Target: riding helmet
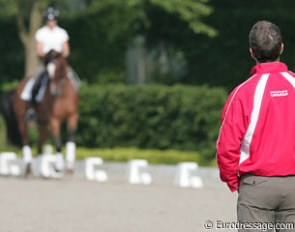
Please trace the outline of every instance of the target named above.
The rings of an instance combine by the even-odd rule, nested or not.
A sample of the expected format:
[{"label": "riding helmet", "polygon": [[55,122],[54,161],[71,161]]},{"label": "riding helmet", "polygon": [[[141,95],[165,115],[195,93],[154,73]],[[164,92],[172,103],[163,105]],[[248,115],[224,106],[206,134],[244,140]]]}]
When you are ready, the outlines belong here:
[{"label": "riding helmet", "polygon": [[59,11],[50,6],[50,7],[47,8],[43,13],[44,18],[47,20],[52,20],[57,19],[59,15]]}]

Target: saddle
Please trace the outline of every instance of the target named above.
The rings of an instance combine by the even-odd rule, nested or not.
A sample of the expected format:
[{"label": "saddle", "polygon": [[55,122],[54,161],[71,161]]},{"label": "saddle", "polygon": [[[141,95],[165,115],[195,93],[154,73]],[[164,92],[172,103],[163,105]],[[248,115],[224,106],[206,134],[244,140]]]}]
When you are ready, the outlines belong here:
[{"label": "saddle", "polygon": [[33,86],[32,91],[32,96],[31,100],[34,105],[37,102],[41,102],[43,98],[47,84],[49,80],[49,79],[48,75],[46,71],[44,71],[40,73],[40,74],[37,78]]},{"label": "saddle", "polygon": [[20,96],[22,100],[36,103],[37,102],[41,102],[43,98],[48,80],[48,76],[42,71],[37,78],[30,78],[27,82]]}]

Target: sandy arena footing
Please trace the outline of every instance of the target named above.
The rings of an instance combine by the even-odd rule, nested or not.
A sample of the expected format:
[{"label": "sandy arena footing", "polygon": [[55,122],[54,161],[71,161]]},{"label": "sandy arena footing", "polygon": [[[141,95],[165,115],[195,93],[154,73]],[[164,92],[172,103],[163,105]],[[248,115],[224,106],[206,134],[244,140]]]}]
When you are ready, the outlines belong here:
[{"label": "sandy arena footing", "polygon": [[[229,231],[219,228],[222,222],[236,222],[236,204],[237,194],[230,192],[224,184],[219,182],[216,169],[200,169],[199,173],[204,181],[204,187],[200,189],[188,188],[181,188],[168,181],[170,175],[169,166],[162,166],[154,167],[155,176],[162,177],[150,185],[132,185],[127,182],[122,175],[124,168],[124,164],[110,164],[105,166],[106,170],[111,173],[109,182],[103,183],[87,180],[81,171],[83,164],[79,163],[76,174],[73,178],[64,178],[59,180],[45,179],[38,177],[28,180],[18,177],[0,177],[0,186],[1,190],[0,199],[0,232],[7,232],[184,232],[219,231]],[[208,227],[213,227],[205,229],[204,224]]]}]

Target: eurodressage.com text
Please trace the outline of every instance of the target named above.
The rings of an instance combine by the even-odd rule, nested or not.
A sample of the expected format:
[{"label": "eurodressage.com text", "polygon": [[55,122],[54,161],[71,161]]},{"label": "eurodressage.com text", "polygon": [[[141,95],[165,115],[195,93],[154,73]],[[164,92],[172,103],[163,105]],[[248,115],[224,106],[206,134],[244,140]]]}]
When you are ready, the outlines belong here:
[{"label": "eurodressage.com text", "polygon": [[225,222],[221,220],[214,221],[210,220],[206,220],[204,224],[204,228],[208,230],[214,229],[219,230],[229,230],[246,229],[264,231],[275,229],[278,230],[287,230],[294,229],[295,227],[295,223],[293,222],[280,222],[276,223],[268,222]]}]

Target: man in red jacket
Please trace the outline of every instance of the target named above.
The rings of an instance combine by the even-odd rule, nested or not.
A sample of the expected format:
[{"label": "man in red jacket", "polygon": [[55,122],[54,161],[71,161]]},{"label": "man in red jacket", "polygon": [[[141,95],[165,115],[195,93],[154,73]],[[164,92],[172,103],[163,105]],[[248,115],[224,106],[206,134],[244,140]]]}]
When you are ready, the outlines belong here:
[{"label": "man in red jacket", "polygon": [[263,231],[256,228],[260,225],[267,225],[269,230],[273,228],[277,231],[295,231],[295,228],[279,230],[289,223],[295,223],[295,76],[284,63],[280,62],[280,56],[283,52],[284,46],[280,30],[276,25],[267,21],[258,21],[253,26],[249,34],[250,52],[251,57],[257,62],[251,71],[251,77],[234,89],[231,93],[222,111],[220,132],[217,142],[217,158],[221,180],[226,182],[231,191],[239,191],[237,211],[240,231]]}]

